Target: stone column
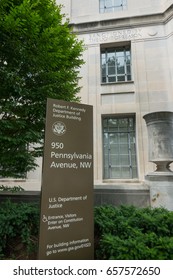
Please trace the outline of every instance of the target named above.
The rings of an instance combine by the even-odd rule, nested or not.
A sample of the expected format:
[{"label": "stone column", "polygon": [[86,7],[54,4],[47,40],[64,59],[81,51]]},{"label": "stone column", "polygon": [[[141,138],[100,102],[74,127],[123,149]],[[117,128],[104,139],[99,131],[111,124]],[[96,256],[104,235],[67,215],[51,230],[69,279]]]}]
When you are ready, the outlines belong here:
[{"label": "stone column", "polygon": [[156,164],[156,170],[150,173],[145,176],[146,182],[150,188],[150,202],[152,207],[163,207],[173,211],[173,173],[171,169],[170,170],[170,165],[173,161],[173,112],[169,112],[163,111],[165,112],[155,112],[147,114],[143,117],[146,122],[148,133],[148,153],[149,161]]}]

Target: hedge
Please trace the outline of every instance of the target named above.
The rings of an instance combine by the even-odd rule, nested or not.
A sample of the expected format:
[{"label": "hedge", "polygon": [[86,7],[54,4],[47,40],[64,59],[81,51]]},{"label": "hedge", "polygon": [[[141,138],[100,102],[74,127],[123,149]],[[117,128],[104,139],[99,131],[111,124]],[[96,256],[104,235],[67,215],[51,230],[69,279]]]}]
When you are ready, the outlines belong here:
[{"label": "hedge", "polygon": [[[99,206],[94,208],[94,228],[95,232],[94,237],[95,255],[95,259],[106,260],[112,259],[117,260],[173,260],[173,212],[167,210],[163,208],[137,208],[133,206],[122,206],[116,207],[109,205],[104,206]],[[0,259],[37,259],[39,222],[39,205],[36,203],[16,203],[8,200],[0,204]]]}]

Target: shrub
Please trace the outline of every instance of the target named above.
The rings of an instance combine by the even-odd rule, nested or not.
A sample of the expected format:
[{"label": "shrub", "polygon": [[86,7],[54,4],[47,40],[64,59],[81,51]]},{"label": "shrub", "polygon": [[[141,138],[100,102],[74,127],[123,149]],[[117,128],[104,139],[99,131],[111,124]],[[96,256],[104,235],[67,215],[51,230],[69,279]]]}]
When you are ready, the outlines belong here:
[{"label": "shrub", "polygon": [[0,185],[0,192],[8,192],[15,193],[20,192],[25,190],[20,186],[15,186],[11,187],[4,185]]},{"label": "shrub", "polygon": [[[149,208],[142,208],[140,209],[133,206],[125,206],[115,207],[107,205],[109,206],[103,206],[95,207],[94,211],[95,229],[95,259],[110,260],[108,259],[127,260],[152,260],[156,259],[161,260],[173,260],[173,213],[163,208],[157,208],[153,209]],[[0,259],[37,259],[38,238],[39,224],[39,206],[35,203],[15,203],[8,200],[0,204]]]},{"label": "shrub", "polygon": [[37,250],[38,231],[39,225],[39,208],[37,204],[33,203],[15,203],[8,200],[1,203],[0,206],[0,259],[27,259],[32,258],[32,254],[34,254]]},{"label": "shrub", "polygon": [[100,206],[95,208],[95,235],[96,239],[95,258],[98,259],[139,260],[155,259],[164,260],[173,259],[173,213],[163,208],[157,208],[153,209],[149,208],[136,208],[133,206],[122,206],[118,207],[108,206]]}]

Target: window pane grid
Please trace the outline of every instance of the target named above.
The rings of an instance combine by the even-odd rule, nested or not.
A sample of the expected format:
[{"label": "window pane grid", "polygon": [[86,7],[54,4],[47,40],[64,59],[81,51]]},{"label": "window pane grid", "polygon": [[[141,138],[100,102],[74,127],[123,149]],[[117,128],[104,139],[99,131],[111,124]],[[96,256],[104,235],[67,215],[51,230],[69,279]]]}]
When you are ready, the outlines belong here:
[{"label": "window pane grid", "polygon": [[135,150],[135,122],[133,116],[128,118],[107,118],[103,120],[103,124],[104,146],[104,178],[106,179],[135,178],[137,177],[136,148]]},{"label": "window pane grid", "polygon": [[130,48],[128,47],[123,47],[125,48],[103,49],[102,48],[101,55],[102,75],[102,83],[108,83],[122,81],[127,81],[131,80],[131,67]]},{"label": "window pane grid", "polygon": [[100,13],[112,12],[117,11],[125,10],[127,7],[127,0],[100,0]]}]

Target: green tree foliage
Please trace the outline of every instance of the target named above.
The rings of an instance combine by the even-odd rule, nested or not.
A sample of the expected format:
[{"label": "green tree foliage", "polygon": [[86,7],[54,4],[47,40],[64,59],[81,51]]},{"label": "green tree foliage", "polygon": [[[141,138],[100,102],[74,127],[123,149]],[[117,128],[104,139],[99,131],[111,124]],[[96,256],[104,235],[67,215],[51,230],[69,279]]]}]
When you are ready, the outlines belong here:
[{"label": "green tree foliage", "polygon": [[77,94],[80,90],[78,86],[79,74],[79,69],[83,62],[81,57],[83,49],[83,45],[70,30],[69,25],[61,13],[61,7],[56,5],[55,1],[51,0],[1,0],[0,3],[0,176],[7,177],[19,177],[24,176],[26,172],[35,168],[35,157],[42,155],[42,143],[44,136],[45,110],[47,97],[52,98],[70,101],[78,101]]}]

